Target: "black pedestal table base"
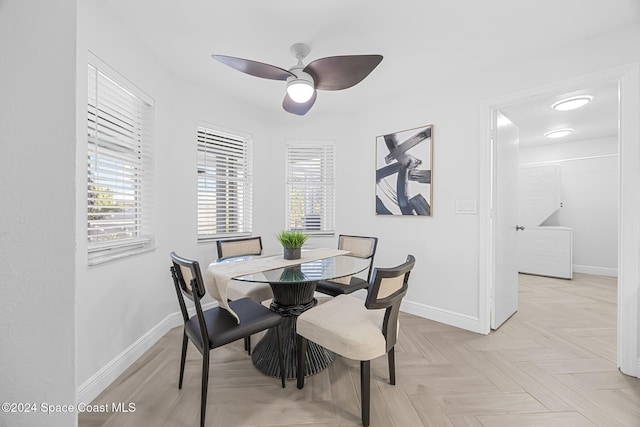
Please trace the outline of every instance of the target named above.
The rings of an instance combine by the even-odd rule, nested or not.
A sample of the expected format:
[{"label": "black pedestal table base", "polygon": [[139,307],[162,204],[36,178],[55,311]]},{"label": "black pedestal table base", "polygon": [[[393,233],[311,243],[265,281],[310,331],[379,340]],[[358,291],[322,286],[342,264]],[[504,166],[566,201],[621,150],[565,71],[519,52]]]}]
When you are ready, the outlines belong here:
[{"label": "black pedestal table base", "polygon": [[[285,370],[285,378],[292,379],[296,377],[297,363],[296,327],[297,317],[303,312],[313,307],[317,303],[313,296],[315,288],[315,283],[304,282],[302,283],[275,283],[270,285],[275,296],[270,308],[283,316],[282,328],[282,341]],[[255,367],[266,375],[280,378],[280,370],[277,345],[277,337],[275,331],[269,330],[256,346],[252,353],[252,361]],[[323,370],[333,362],[335,354],[313,342],[309,340],[306,355],[306,368],[305,375],[312,375]]]}]

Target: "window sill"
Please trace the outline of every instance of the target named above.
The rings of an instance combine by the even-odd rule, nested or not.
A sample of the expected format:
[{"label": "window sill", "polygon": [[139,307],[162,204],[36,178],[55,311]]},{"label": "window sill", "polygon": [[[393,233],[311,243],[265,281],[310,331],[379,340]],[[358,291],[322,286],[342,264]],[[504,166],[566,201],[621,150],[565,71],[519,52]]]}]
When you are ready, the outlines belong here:
[{"label": "window sill", "polygon": [[109,253],[101,254],[99,253],[91,255],[88,261],[88,265],[91,266],[98,265],[126,258],[155,250],[157,246],[147,246],[149,247],[138,248],[116,253]]},{"label": "window sill", "polygon": [[232,233],[221,235],[213,235],[204,237],[198,237],[197,242],[200,243],[207,243],[214,242],[218,240],[221,240],[242,237],[248,237],[252,236],[252,233],[243,232],[245,233]]}]

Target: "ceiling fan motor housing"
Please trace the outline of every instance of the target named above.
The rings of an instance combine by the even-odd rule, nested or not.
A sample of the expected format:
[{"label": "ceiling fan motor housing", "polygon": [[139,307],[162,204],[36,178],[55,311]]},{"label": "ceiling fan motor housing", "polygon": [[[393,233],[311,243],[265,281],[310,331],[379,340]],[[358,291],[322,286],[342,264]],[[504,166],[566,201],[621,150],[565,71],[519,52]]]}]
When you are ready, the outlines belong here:
[{"label": "ceiling fan motor housing", "polygon": [[295,58],[299,61],[300,61],[306,57],[310,52],[310,47],[307,45],[303,43],[295,43],[290,47],[290,51]]}]

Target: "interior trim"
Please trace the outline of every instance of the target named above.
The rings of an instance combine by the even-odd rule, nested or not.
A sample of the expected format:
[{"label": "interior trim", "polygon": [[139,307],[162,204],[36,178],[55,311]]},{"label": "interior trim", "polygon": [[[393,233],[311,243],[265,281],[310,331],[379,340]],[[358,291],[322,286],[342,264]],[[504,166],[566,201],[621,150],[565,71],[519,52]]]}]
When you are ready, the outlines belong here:
[{"label": "interior trim", "polygon": [[592,266],[581,265],[573,264],[573,272],[577,273],[581,273],[594,275],[598,275],[612,277],[618,277],[618,272],[617,268],[611,268]]},{"label": "interior trim", "polygon": [[401,304],[401,311],[427,319],[474,332],[484,334],[488,333],[482,329],[479,318],[420,303],[404,299]]},{"label": "interior trim", "polygon": [[618,81],[619,95],[619,174],[620,180],[618,238],[618,319],[617,362],[621,372],[636,377],[640,372],[637,361],[638,357],[639,302],[638,297],[640,275],[637,260],[640,255],[640,222],[636,213],[640,210],[640,181],[636,173],[640,168],[640,148],[637,143],[640,138],[640,129],[636,118],[640,115],[640,63],[629,64],[542,87],[528,90],[484,102],[480,109],[481,139],[480,169],[479,262],[479,316],[483,331],[489,333],[492,304],[490,298],[495,277],[495,231],[492,224],[495,214],[491,209],[493,183],[491,178],[494,156],[492,118],[499,109],[532,97],[576,89],[605,82]]}]

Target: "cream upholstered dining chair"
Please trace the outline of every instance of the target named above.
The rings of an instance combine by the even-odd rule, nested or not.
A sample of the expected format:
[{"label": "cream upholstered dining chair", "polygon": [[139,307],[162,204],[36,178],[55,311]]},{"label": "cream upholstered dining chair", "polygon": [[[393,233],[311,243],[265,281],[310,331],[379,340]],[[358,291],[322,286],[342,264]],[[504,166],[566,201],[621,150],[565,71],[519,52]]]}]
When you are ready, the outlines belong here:
[{"label": "cream upholstered dining chair", "polygon": [[363,425],[368,427],[370,415],[370,361],[386,353],[388,357],[390,383],[395,386],[395,354],[394,349],[398,333],[398,315],[401,301],[407,291],[409,275],[415,263],[415,258],[409,254],[405,263],[392,268],[374,268],[365,303],[353,296],[340,295],[303,313],[297,320],[297,352],[298,356],[297,383],[298,390],[304,387],[305,355],[308,339],[344,357],[360,361],[361,383],[361,416]]},{"label": "cream upholstered dining chair", "polygon": [[[198,262],[182,258],[173,252],[169,255],[172,261],[171,272],[184,322],[183,337],[178,388],[182,388],[188,344],[189,339],[203,356],[201,388],[200,426],[204,426],[205,422],[209,369],[210,351],[227,344],[265,330],[275,328],[277,337],[282,388],[285,388],[285,375],[280,326],[282,322],[282,317],[255,301],[245,298],[230,302],[227,307],[235,314],[220,306],[209,309],[203,311],[200,302],[206,291]],[[196,314],[190,318],[186,307],[185,298],[194,302]]]},{"label": "cream upholstered dining chair", "polygon": [[[240,256],[249,255],[260,255],[263,249],[262,245],[261,236],[231,239],[217,241],[218,260]],[[266,300],[273,298],[273,294],[269,285],[265,283],[240,282],[235,280],[229,280],[227,290],[227,296],[230,301],[234,301],[247,297],[259,303]],[[251,339],[250,336],[245,339],[245,350],[251,355]]]},{"label": "cream upholstered dining chair", "polygon": [[347,279],[349,283],[344,283],[337,281],[323,280],[317,282],[316,291],[327,295],[334,296],[345,294],[349,294],[368,287],[374,258],[377,246],[378,237],[372,237],[349,235],[344,235],[340,234],[338,241],[338,249],[346,250],[350,251],[352,255],[362,258],[370,260],[369,267],[366,280],[353,276]]}]

